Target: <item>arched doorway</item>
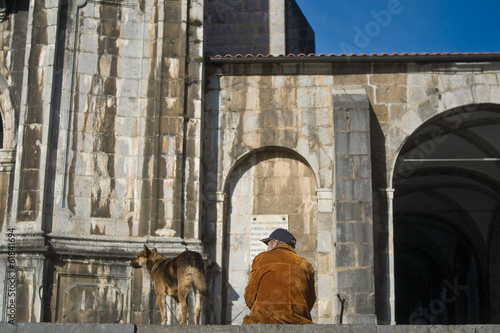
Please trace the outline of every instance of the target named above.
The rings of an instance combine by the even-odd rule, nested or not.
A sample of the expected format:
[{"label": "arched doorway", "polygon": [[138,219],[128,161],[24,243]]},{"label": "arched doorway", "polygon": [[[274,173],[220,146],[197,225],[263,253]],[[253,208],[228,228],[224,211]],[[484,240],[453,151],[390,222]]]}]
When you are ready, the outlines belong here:
[{"label": "arched doorway", "polygon": [[[416,130],[407,140],[402,148],[396,164],[393,181],[394,195],[394,225],[396,309],[396,323],[401,324],[458,324],[489,323],[497,314],[491,312],[490,301],[493,278],[489,268],[492,257],[489,250],[500,246],[498,237],[492,237],[491,232],[498,221],[500,196],[500,105],[474,105],[448,111],[435,117]],[[490,242],[497,242],[496,246]]]},{"label": "arched doorway", "polygon": [[[297,154],[291,151],[275,147],[256,151],[241,160],[231,172],[226,183],[225,224],[223,246],[224,250],[222,286],[222,316],[226,324],[240,324],[248,311],[244,299],[244,290],[247,284],[252,260],[251,249],[252,245],[251,238],[254,219],[263,216],[271,220],[275,217],[279,219],[286,218],[289,230],[297,237],[297,253],[309,260],[313,267],[317,267],[316,261],[317,237],[317,213],[316,182],[313,171]],[[313,318],[318,315],[313,313]]]}]

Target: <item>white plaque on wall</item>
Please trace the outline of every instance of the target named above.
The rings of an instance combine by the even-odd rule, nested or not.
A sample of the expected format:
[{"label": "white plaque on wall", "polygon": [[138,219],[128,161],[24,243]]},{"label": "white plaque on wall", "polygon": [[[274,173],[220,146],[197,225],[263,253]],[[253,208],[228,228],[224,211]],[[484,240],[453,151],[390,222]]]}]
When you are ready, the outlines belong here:
[{"label": "white plaque on wall", "polygon": [[252,262],[256,255],[262,252],[267,250],[267,246],[262,242],[260,240],[268,237],[274,230],[278,228],[282,228],[288,230],[288,215],[253,215],[251,218],[251,256]]}]

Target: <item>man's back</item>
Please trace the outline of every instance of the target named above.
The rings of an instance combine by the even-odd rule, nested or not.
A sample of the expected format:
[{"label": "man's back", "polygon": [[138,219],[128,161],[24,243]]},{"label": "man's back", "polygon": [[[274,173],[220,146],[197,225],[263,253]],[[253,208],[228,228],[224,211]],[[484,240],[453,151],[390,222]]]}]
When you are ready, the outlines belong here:
[{"label": "man's back", "polygon": [[247,306],[251,309],[250,314],[245,317],[243,324],[312,324],[310,312],[316,299],[314,283],[314,271],[311,264],[305,259],[296,254],[292,247],[286,244],[280,244],[271,250],[260,254],[254,259],[248,285],[245,290],[245,299]]}]

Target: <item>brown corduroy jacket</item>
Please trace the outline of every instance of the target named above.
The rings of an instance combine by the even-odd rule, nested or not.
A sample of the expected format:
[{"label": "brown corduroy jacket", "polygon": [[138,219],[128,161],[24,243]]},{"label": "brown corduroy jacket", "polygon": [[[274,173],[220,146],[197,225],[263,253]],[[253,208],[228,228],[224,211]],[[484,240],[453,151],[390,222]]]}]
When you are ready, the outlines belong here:
[{"label": "brown corduroy jacket", "polygon": [[250,309],[250,313],[243,319],[243,324],[313,324],[310,312],[316,300],[314,270],[311,264],[305,259],[295,253],[294,249],[287,244],[280,244],[270,251],[263,252],[256,256],[253,262],[248,284],[244,294],[246,304]]}]

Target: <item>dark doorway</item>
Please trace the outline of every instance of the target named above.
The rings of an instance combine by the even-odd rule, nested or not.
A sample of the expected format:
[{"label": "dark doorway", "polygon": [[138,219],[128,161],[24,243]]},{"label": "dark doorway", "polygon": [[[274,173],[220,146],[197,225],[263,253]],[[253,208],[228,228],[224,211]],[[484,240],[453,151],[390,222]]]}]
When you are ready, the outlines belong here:
[{"label": "dark doorway", "polygon": [[490,323],[499,315],[490,312],[490,289],[500,289],[498,285],[492,287],[489,268],[491,257],[489,248],[499,248],[490,242],[498,242],[498,237],[491,237],[491,230],[495,230],[500,202],[500,107],[496,105],[473,105],[443,113],[427,122],[413,133],[403,146],[395,168],[393,186],[395,190],[394,205],[394,226],[396,297],[396,323],[401,324],[459,324]]}]

